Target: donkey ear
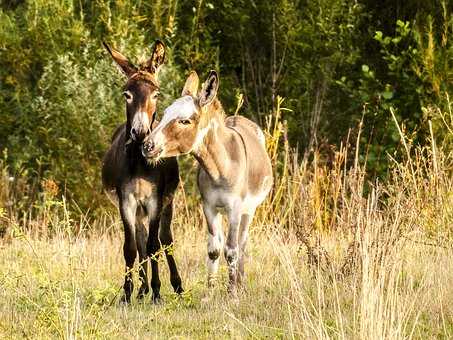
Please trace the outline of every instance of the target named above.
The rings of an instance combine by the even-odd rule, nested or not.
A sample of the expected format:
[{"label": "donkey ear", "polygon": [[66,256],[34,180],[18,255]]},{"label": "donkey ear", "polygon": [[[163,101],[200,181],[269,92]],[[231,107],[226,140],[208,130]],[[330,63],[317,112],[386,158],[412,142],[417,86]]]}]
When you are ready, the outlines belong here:
[{"label": "donkey ear", "polygon": [[214,99],[216,97],[219,85],[219,81],[218,77],[217,72],[212,70],[209,75],[207,79],[204,83],[201,91],[199,97],[199,105],[202,107],[207,105],[211,103]]},{"label": "donkey ear", "polygon": [[160,68],[164,62],[165,60],[165,46],[160,40],[156,40],[154,46],[151,58],[146,62],[146,68],[149,72],[157,74]]},{"label": "donkey ear", "polygon": [[136,71],[137,73],[137,68],[123,55],[119,52],[114,49],[109,47],[104,41],[103,45],[112,57],[119,67],[124,74],[128,77],[132,76]]},{"label": "donkey ear", "polygon": [[188,95],[196,98],[198,89],[199,83],[199,78],[196,72],[197,71],[191,71],[185,83],[181,96],[186,96]]}]

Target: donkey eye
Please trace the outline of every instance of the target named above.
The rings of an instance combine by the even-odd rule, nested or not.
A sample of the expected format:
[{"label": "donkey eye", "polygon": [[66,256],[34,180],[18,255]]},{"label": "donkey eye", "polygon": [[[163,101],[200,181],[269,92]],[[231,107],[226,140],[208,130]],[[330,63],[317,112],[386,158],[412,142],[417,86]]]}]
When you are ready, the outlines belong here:
[{"label": "donkey eye", "polygon": [[123,94],[126,100],[126,101],[130,103],[131,102],[133,97],[130,91],[124,91]]},{"label": "donkey eye", "polygon": [[160,96],[160,92],[156,92],[153,96],[154,99],[156,99]]},{"label": "donkey eye", "polygon": [[187,119],[181,119],[183,120],[179,120],[179,123],[183,125],[187,125],[191,124],[191,121]]}]

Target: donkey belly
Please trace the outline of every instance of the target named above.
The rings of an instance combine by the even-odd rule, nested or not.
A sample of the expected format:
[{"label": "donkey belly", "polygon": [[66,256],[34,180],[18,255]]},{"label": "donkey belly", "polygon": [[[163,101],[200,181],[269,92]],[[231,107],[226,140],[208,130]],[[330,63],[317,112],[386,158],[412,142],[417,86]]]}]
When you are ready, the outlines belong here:
[{"label": "donkey belly", "polygon": [[261,179],[256,187],[253,187],[253,191],[249,188],[244,178],[238,177],[238,183],[233,187],[227,187],[214,183],[205,172],[203,169],[200,169],[198,180],[200,192],[202,196],[203,201],[211,207],[221,211],[235,211],[242,215],[243,214],[253,214],[258,205],[262,203],[271,189],[273,180],[271,175],[265,176]]},{"label": "donkey belly", "polygon": [[265,199],[268,193],[268,191],[264,192],[263,192],[258,195],[248,195],[243,199],[242,204],[242,213],[245,214],[253,214],[256,209]]},{"label": "donkey belly", "polygon": [[137,209],[136,212],[136,222],[147,226],[150,220],[156,218],[158,213],[159,201],[159,197],[156,184],[151,181],[151,180],[143,178],[135,178],[125,185],[124,190],[125,197],[136,202]]},{"label": "donkey belly", "polygon": [[264,200],[268,194],[269,190],[264,191],[256,195],[248,194],[242,197],[239,194],[221,189],[217,190],[208,191],[204,192],[203,197],[204,203],[224,214],[227,214],[232,211],[236,212],[240,215],[246,214],[248,215],[253,214],[256,209]]}]

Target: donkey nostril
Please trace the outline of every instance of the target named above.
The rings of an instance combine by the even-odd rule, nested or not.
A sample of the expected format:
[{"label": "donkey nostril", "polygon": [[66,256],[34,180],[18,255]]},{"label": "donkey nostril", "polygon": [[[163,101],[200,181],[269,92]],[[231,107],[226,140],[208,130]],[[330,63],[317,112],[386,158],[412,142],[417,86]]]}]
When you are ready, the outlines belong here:
[{"label": "donkey nostril", "polygon": [[147,145],[145,146],[146,150],[150,152],[151,151],[154,149],[154,143],[151,141],[145,144]]}]

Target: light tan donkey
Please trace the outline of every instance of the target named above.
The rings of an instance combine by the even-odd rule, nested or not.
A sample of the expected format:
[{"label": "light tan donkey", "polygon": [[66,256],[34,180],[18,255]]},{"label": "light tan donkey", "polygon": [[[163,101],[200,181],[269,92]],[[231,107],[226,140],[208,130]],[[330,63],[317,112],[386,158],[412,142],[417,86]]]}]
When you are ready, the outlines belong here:
[{"label": "light tan donkey", "polygon": [[212,70],[202,88],[201,92],[197,93],[199,80],[198,75],[193,70],[185,83],[182,96],[165,109],[161,122],[146,138],[142,147],[144,157],[157,159],[192,153],[199,163],[198,185],[202,198],[203,209],[207,220],[208,228],[208,285],[212,285],[218,269],[220,252],[224,242],[223,237],[221,211],[227,215],[229,224],[228,234],[224,248],[224,253],[229,269],[229,291],[235,295],[237,284],[244,281],[244,259],[249,227],[258,205],[261,204],[271,189],[273,182],[271,163],[265,148],[264,134],[256,124],[242,116],[232,116],[225,118],[221,103],[216,97],[219,85],[218,74]]}]

